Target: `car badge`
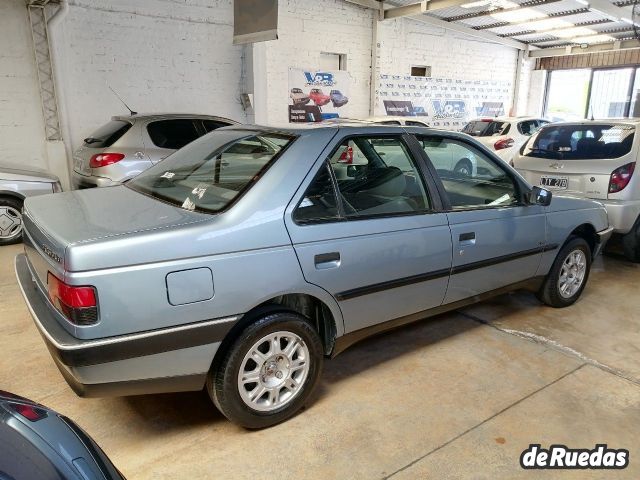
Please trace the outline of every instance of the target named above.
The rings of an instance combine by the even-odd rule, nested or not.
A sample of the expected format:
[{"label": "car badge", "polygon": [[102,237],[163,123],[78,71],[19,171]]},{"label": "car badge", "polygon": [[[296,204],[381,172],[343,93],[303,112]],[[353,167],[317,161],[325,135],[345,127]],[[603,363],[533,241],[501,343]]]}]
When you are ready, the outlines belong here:
[{"label": "car badge", "polygon": [[553,163],[548,166],[551,168],[553,168],[557,170],[564,168],[564,164],[557,163]]},{"label": "car badge", "polygon": [[42,249],[45,254],[52,259],[58,263],[62,263],[62,258],[58,255],[50,248],[46,245],[42,244]]}]

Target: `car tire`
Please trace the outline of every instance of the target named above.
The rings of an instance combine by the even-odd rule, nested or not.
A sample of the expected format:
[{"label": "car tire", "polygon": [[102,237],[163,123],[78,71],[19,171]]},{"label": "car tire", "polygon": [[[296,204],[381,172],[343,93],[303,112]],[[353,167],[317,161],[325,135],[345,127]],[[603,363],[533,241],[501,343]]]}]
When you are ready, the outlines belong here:
[{"label": "car tire", "polygon": [[22,240],[23,227],[22,212],[23,202],[17,198],[9,197],[0,197],[0,246],[20,243]]},{"label": "car tire", "polygon": [[626,234],[622,236],[622,241],[623,251],[626,258],[631,261],[636,263],[640,263],[640,224],[637,220],[631,231]]},{"label": "car tire", "polygon": [[304,317],[294,312],[285,311],[267,314],[245,328],[226,351],[221,362],[208,375],[206,388],[211,398],[223,415],[236,424],[249,429],[265,428],[289,419],[308,403],[320,376],[324,360],[323,347],[318,333]]},{"label": "car tire", "polygon": [[592,253],[589,244],[582,237],[571,237],[567,243],[560,250],[544,282],[537,295],[538,299],[547,305],[556,308],[563,308],[574,304],[582,293],[588,280],[591,266]]},{"label": "car tire", "polygon": [[473,167],[469,159],[463,158],[457,162],[454,168],[454,172],[469,178],[473,172]]}]

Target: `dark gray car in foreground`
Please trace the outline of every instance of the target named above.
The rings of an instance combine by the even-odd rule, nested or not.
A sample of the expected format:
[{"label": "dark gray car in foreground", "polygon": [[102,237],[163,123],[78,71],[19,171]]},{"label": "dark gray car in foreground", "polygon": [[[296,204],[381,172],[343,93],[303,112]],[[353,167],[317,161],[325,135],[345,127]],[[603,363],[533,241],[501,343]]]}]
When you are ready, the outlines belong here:
[{"label": "dark gray car in foreground", "polygon": [[[611,234],[605,209],[595,201],[557,196],[529,184],[510,167],[469,136],[424,128],[342,124],[309,128],[275,129],[257,126],[224,127],[201,138],[122,186],[73,192],[25,202],[26,252],[15,259],[19,284],[39,330],[65,379],[79,395],[118,395],[206,389],[217,406],[231,420],[248,427],[264,427],[289,418],[305,404],[319,379],[324,357],[334,356],[363,337],[515,289],[527,288],[552,307],[566,307],[577,301],[587,282],[591,261]],[[433,162],[452,155],[474,159],[474,169],[455,171],[456,162]]]},{"label": "dark gray car in foreground", "polygon": [[0,391],[0,480],[123,480],[122,476],[94,440],[72,420],[42,405],[11,393]]}]

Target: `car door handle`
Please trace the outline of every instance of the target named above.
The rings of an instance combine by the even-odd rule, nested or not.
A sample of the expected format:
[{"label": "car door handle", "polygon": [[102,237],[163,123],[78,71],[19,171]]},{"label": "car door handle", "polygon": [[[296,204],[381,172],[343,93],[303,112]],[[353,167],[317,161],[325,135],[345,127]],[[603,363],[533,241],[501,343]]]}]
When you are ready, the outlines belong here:
[{"label": "car door handle", "polygon": [[459,242],[461,246],[468,246],[475,245],[476,239],[476,237],[475,232],[468,232],[464,233],[459,234]]},{"label": "car door handle", "polygon": [[314,256],[314,261],[316,269],[324,269],[335,268],[340,266],[340,252],[331,252],[327,253],[318,254]]}]

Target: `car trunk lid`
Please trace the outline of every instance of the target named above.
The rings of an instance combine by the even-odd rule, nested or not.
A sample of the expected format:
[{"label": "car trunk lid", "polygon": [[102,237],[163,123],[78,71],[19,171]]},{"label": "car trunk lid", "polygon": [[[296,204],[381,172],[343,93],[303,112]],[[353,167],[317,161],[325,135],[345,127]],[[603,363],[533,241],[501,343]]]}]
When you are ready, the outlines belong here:
[{"label": "car trunk lid", "polygon": [[24,215],[24,222],[26,234],[25,251],[41,282],[46,285],[46,272],[52,267],[61,274],[70,269],[65,260],[69,246],[94,242],[108,238],[132,234],[145,231],[167,229],[181,225],[200,222],[210,219],[210,215],[189,211],[162,202],[136,192],[124,186],[112,187],[66,192],[53,196],[28,198],[25,202]]}]

